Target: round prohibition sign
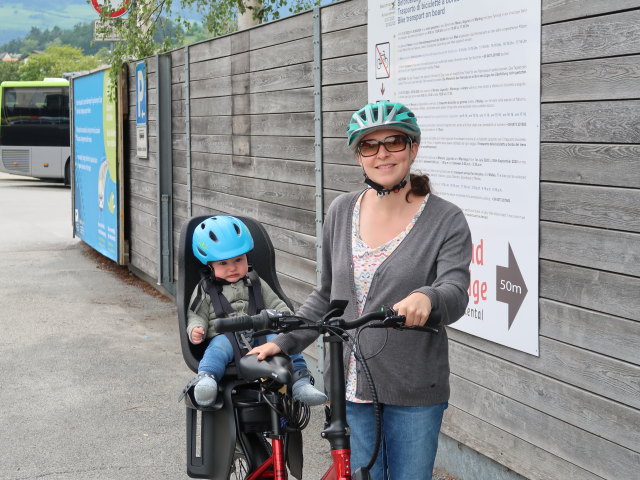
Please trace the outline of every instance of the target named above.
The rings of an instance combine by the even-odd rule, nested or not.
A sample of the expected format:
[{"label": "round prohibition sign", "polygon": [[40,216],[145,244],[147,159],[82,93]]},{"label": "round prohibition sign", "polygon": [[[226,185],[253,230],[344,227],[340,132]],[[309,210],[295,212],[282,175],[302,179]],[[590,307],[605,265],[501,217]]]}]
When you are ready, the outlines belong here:
[{"label": "round prohibition sign", "polygon": [[[94,8],[101,16],[105,17],[116,18],[121,16],[125,14],[129,9],[131,5],[131,0],[90,0]],[[109,13],[105,12],[105,4],[110,4],[108,9]]]}]

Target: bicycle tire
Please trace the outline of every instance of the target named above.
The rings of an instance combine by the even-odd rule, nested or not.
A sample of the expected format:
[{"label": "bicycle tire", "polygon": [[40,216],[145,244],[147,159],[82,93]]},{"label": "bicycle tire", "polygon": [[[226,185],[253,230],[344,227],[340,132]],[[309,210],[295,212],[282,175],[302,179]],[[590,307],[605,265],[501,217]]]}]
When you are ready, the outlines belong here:
[{"label": "bicycle tire", "polygon": [[250,465],[245,453],[244,452],[240,443],[241,442],[236,442],[236,444],[232,462],[229,473],[229,480],[245,480],[250,472]]}]

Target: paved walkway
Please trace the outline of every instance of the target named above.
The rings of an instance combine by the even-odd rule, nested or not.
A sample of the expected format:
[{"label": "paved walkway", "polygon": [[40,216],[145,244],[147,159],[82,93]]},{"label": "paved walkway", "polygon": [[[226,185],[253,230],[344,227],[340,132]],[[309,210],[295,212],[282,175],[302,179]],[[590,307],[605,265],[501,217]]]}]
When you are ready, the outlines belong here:
[{"label": "paved walkway", "polygon": [[[72,236],[69,189],[56,184],[0,174],[0,407],[0,478],[4,480],[33,479],[58,480],[186,479],[185,414],[183,404],[177,403],[178,394],[192,374],[182,361],[175,308],[172,301]],[[328,465],[328,445],[320,436],[324,415],[321,407],[314,407],[312,421],[305,433],[305,479],[318,480]],[[450,480],[450,476],[435,476],[436,480]]]}]

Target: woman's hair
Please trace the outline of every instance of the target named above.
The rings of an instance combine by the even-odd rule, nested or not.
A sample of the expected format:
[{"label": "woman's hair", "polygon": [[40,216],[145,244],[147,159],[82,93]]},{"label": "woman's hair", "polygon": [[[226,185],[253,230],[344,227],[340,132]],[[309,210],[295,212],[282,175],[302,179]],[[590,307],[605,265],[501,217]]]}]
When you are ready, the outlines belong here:
[{"label": "woman's hair", "polygon": [[409,193],[417,196],[425,196],[431,192],[430,180],[428,176],[424,174],[416,174],[410,173],[410,189],[407,193],[405,197],[408,202]]}]

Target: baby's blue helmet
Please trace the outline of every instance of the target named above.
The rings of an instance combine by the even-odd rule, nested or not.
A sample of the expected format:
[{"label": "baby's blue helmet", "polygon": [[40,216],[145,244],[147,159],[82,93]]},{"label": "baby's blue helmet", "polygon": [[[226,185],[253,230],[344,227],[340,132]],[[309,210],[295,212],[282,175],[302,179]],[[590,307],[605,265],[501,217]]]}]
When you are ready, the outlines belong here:
[{"label": "baby's blue helmet", "polygon": [[195,227],[192,239],[192,244],[193,252],[196,258],[205,265],[209,262],[230,259],[246,253],[253,249],[254,245],[253,239],[248,229],[244,223],[237,218],[232,216],[216,215],[205,220]]}]

